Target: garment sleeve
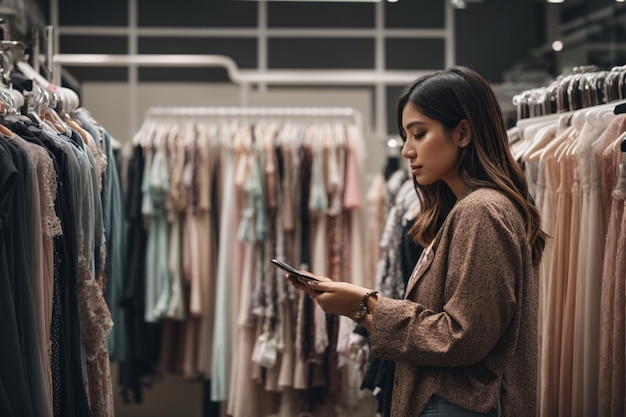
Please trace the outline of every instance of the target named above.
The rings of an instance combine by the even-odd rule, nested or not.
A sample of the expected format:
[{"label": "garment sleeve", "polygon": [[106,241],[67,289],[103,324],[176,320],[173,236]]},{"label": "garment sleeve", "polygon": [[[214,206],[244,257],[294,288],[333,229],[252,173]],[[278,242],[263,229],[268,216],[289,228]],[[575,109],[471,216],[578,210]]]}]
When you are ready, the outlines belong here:
[{"label": "garment sleeve", "polygon": [[[18,171],[9,153],[7,153],[0,143],[0,231],[1,231],[9,218],[11,210],[13,193],[16,185],[16,180],[18,175]],[[0,140],[5,140],[4,138],[0,137]]]},{"label": "garment sleeve", "polygon": [[[509,326],[516,307],[516,287],[520,279],[522,242],[525,238],[520,216],[514,209],[504,212],[495,204],[458,210],[451,220],[450,231],[438,247],[445,253],[437,253],[434,262],[442,261],[447,268],[436,269],[446,274],[445,279],[426,275],[421,278],[437,280],[441,285],[427,287],[429,291],[444,291],[443,307],[435,310],[412,300],[394,300],[382,297],[375,310],[371,337],[374,354],[381,358],[412,363],[421,366],[468,366],[480,362],[496,345]],[[507,215],[518,216],[519,224],[514,225],[507,219]]]}]

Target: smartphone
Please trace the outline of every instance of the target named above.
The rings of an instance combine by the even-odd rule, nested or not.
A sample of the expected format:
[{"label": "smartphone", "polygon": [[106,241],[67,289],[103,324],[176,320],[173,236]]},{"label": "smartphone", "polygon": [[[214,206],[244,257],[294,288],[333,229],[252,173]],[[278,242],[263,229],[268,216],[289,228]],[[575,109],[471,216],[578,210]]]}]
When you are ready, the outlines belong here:
[{"label": "smartphone", "polygon": [[307,281],[320,281],[312,276],[305,274],[291,266],[280,260],[276,259],[272,259],[271,262],[275,264],[278,267],[289,273],[291,275],[299,279]]}]

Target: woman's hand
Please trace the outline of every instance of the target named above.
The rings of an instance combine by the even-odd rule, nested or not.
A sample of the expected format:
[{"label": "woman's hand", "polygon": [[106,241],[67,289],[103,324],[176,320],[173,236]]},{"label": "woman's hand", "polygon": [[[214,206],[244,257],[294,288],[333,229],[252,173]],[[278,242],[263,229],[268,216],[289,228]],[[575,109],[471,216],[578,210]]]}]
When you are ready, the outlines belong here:
[{"label": "woman's hand", "polygon": [[[284,275],[288,279],[292,286],[298,290],[307,292],[311,294],[315,290],[308,286],[306,281],[288,273]],[[302,274],[310,276],[316,279],[321,282],[334,282],[329,278],[325,277],[316,275],[308,271],[304,270],[299,270]]]},{"label": "woman's hand", "polygon": [[301,291],[308,292],[311,298],[315,299],[323,310],[327,313],[342,315],[352,319],[354,318],[359,308],[360,303],[364,296],[370,289],[345,282],[334,282],[329,278],[316,275],[306,271],[300,271],[319,280],[317,281],[304,281],[287,273],[285,277],[289,280],[293,287]]},{"label": "woman's hand", "polygon": [[305,285],[313,290],[312,296],[326,313],[330,313],[344,316],[353,319],[358,311],[362,298],[370,289],[345,282],[334,282],[322,281],[320,282],[309,282]]}]

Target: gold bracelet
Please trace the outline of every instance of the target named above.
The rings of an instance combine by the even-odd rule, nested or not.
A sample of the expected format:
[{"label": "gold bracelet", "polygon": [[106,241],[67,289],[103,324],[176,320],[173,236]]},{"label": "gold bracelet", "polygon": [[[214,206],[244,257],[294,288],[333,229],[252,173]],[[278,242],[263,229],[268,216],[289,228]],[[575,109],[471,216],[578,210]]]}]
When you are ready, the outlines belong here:
[{"label": "gold bracelet", "polygon": [[358,323],[361,319],[365,317],[366,315],[371,314],[371,312],[367,306],[367,300],[369,297],[373,295],[378,294],[378,290],[372,289],[367,292],[364,295],[359,305],[357,312],[354,317],[353,320]]}]

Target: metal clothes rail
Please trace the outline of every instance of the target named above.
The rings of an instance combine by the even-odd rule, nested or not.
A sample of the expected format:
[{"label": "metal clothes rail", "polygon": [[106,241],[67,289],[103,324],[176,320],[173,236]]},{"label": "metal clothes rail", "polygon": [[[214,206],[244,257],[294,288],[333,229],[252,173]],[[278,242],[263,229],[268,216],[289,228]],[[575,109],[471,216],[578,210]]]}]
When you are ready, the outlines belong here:
[{"label": "metal clothes rail", "polygon": [[[146,54],[126,55],[104,54],[56,54],[52,58],[54,64],[60,66],[123,66],[134,65],[148,67],[221,67],[225,68],[231,81],[238,84],[247,84],[304,85],[317,84],[340,85],[373,85],[377,83],[384,83],[388,85],[405,85],[422,75],[432,71],[425,71],[329,70],[240,70],[232,58],[222,55],[166,54]],[[60,70],[54,71],[56,79],[60,77]],[[54,81],[59,84],[60,79]]]},{"label": "metal clothes rail", "polygon": [[[375,86],[375,98],[374,125],[376,134],[382,138],[386,135],[386,91],[380,86],[397,85],[407,85],[420,76],[433,71],[351,70],[241,70],[232,58],[222,55],[162,54],[130,54],[126,55],[104,54],[52,54],[53,81],[60,85],[61,70],[62,66],[83,66],[106,67],[125,66],[130,67],[221,67],[226,69],[229,79],[240,86],[240,106],[247,106],[249,93],[251,86],[282,85],[300,86],[319,85]],[[138,125],[135,110],[137,100],[135,88],[130,87],[131,130]]]},{"label": "metal clothes rail", "polygon": [[317,118],[340,119],[352,121],[361,131],[363,129],[362,116],[359,111],[351,107],[152,107],[145,112],[145,120],[156,119],[161,120],[170,116],[176,118],[190,118],[194,119],[211,118],[232,118],[236,117],[249,118],[307,118],[312,117]]}]

